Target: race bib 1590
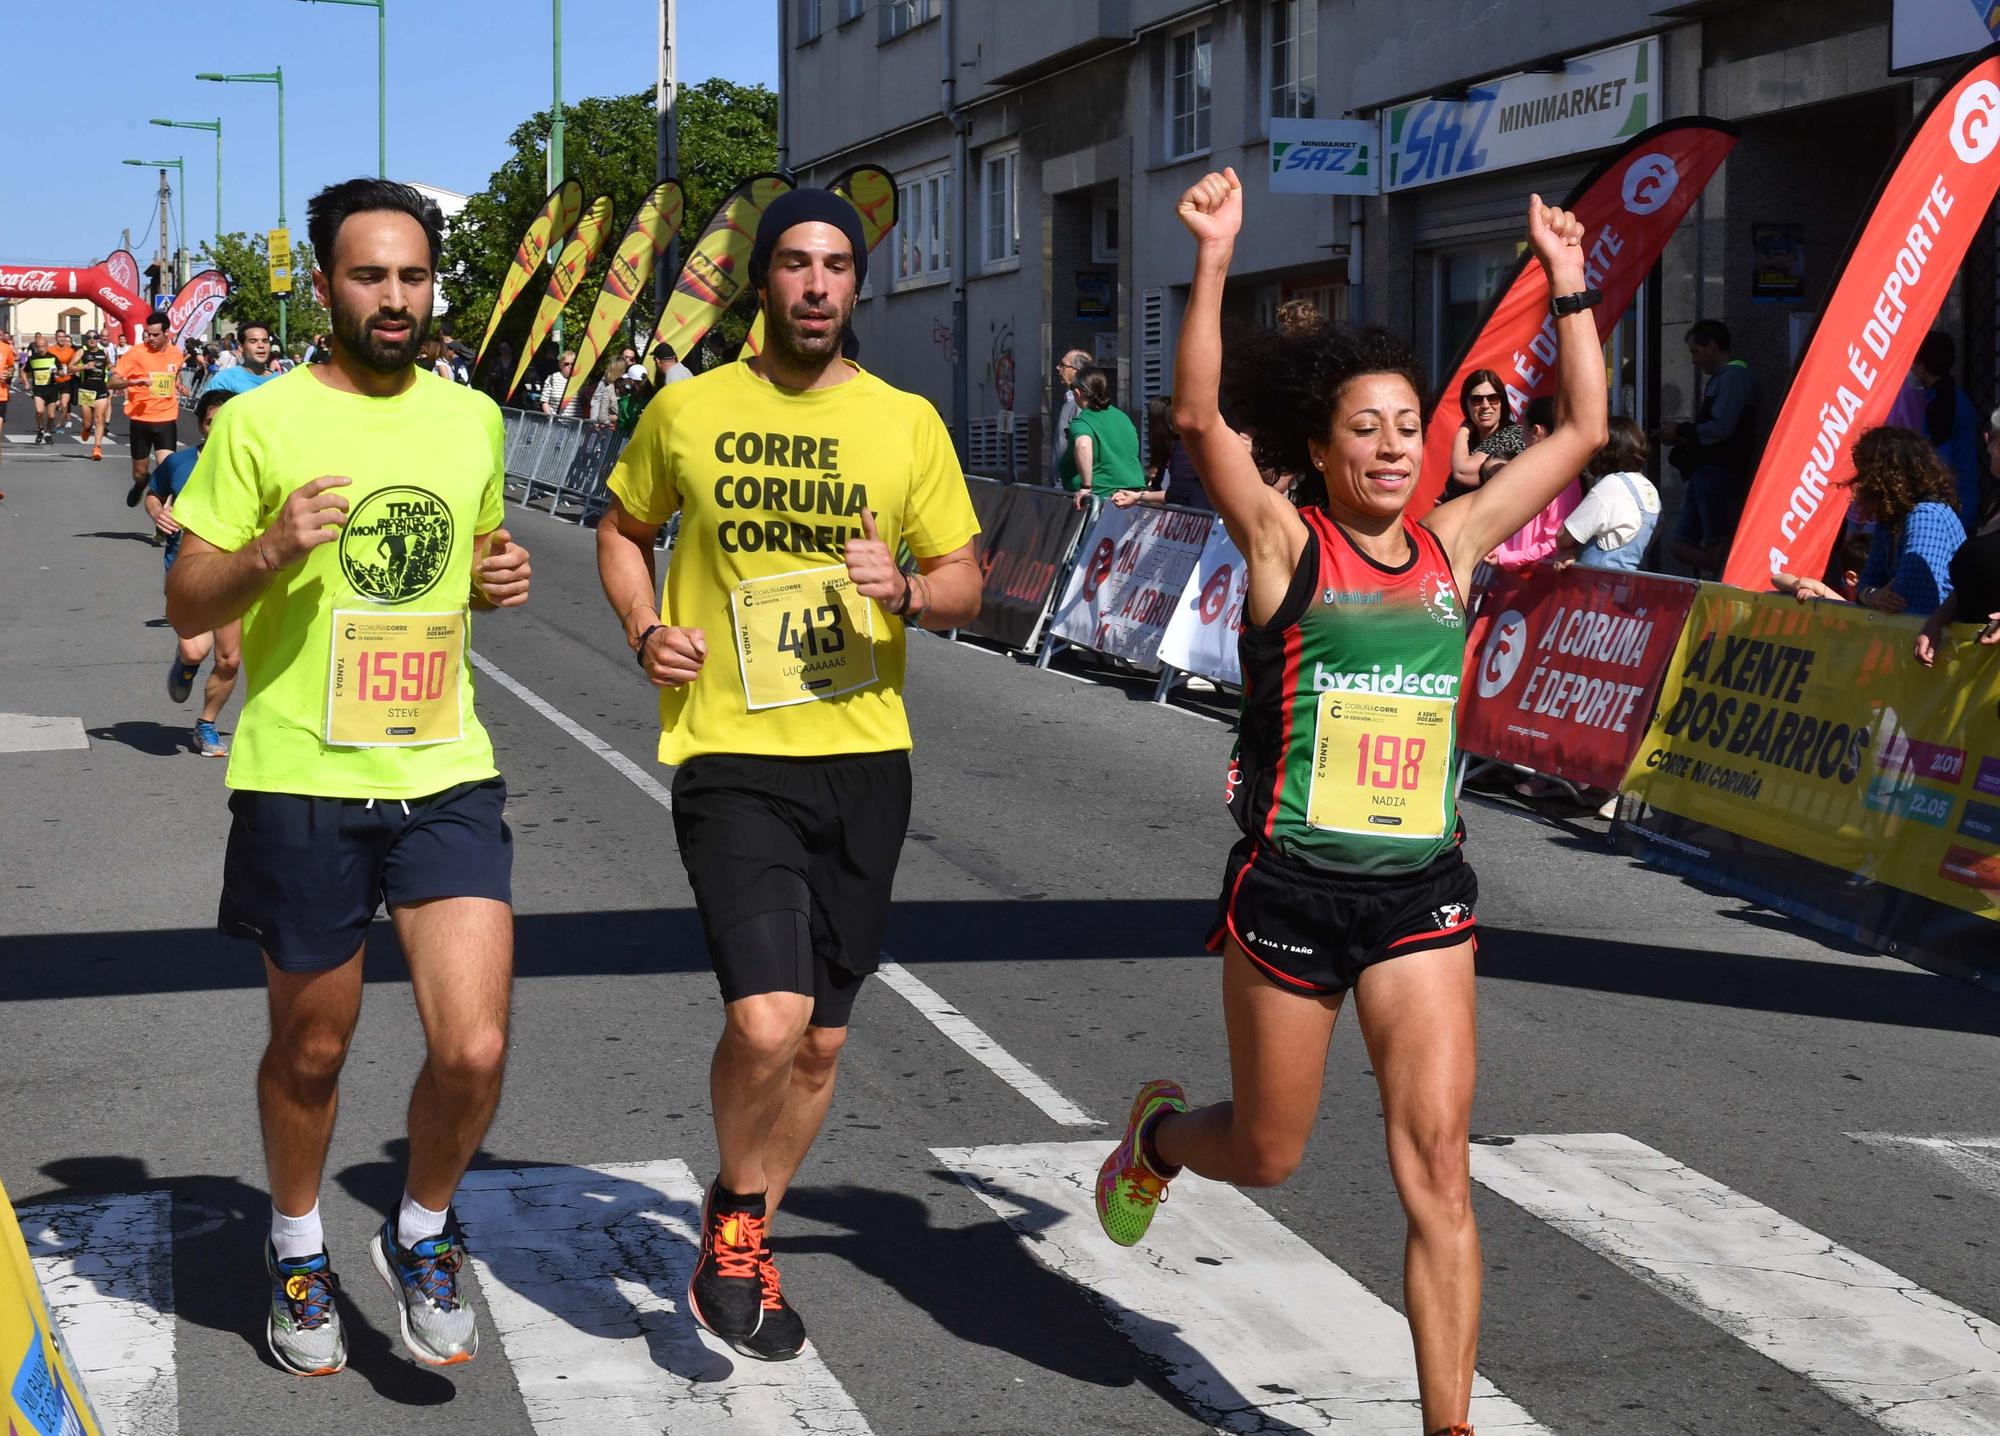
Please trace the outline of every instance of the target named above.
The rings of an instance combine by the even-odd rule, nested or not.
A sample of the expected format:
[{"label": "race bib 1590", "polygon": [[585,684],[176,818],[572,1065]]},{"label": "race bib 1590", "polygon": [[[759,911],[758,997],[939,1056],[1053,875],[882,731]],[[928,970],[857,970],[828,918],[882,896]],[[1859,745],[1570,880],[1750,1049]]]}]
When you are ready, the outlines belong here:
[{"label": "race bib 1590", "polygon": [[1453,743],[1453,701],[1444,699],[1337,691],[1320,694],[1307,819],[1312,827],[1328,831],[1400,838],[1435,840],[1444,835]]},{"label": "race bib 1590", "polygon": [[325,741],[329,746],[397,746],[454,742],[462,738],[461,683],[466,625],[464,612],[428,613],[334,610]]},{"label": "race bib 1590", "polygon": [[748,707],[753,711],[829,699],[867,687],[876,681],[872,602],[856,593],[844,566],[830,566],[740,581],[732,594],[735,639]]}]

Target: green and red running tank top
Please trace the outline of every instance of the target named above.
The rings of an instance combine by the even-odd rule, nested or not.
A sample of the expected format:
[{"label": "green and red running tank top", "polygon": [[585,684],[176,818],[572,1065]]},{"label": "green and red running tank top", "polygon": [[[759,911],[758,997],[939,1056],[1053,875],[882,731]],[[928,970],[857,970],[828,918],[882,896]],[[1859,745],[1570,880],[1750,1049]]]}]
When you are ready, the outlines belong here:
[{"label": "green and red running tank top", "polygon": [[1331,872],[1388,876],[1420,872],[1457,843],[1457,811],[1452,780],[1458,698],[1467,632],[1465,608],[1439,540],[1416,522],[1403,519],[1412,557],[1395,569],[1370,560],[1322,509],[1300,510],[1311,533],[1283,606],[1266,627],[1245,624],[1239,636],[1243,691],[1239,742],[1229,773],[1228,804],[1242,831],[1285,856]]}]

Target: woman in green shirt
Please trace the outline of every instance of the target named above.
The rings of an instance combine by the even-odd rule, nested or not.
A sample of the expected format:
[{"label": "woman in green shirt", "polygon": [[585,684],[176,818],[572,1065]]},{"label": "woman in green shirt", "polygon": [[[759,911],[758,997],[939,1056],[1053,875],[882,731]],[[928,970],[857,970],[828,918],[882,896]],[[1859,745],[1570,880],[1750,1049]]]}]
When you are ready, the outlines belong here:
[{"label": "woman in green shirt", "polygon": [[1090,367],[1079,374],[1073,387],[1080,408],[1071,422],[1060,472],[1064,485],[1074,493],[1080,509],[1090,497],[1104,498],[1121,490],[1142,490],[1146,483],[1140,462],[1138,434],[1129,416],[1111,405],[1111,382],[1105,370]]}]

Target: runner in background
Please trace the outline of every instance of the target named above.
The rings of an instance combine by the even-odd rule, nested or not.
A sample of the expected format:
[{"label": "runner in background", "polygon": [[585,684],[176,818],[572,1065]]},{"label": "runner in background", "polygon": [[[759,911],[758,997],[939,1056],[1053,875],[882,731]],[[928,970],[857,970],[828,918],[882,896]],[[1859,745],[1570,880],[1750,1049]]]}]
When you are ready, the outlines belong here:
[{"label": "runner in background", "polygon": [[214,372],[204,386],[203,393],[246,394],[276,376],[271,367],[273,341],[268,327],[259,321],[251,321],[240,326],[238,336],[240,355],[235,362]]},{"label": "runner in background", "polygon": [[[1466,590],[1483,555],[1549,503],[1606,440],[1606,389],[1579,222],[1532,199],[1526,237],[1549,279],[1559,345],[1560,410],[1554,432],[1477,489],[1414,523],[1405,511],[1421,475],[1424,380],[1409,345],[1383,331],[1329,328],[1254,336],[1232,355],[1229,412],[1255,439],[1254,458],[1221,419],[1223,289],[1243,213],[1243,189],[1232,170],[1206,176],[1180,199],[1179,215],[1199,246],[1173,382],[1177,426],[1247,567],[1243,720],[1228,800],[1244,836],[1229,857],[1212,945],[1223,954],[1223,1006],[1233,1081],[1231,1100],[1191,1111],[1178,1083],[1154,1079],[1138,1091],[1123,1138],[1101,1167],[1095,1201],[1106,1234],[1123,1245],[1138,1242],[1181,1169],[1244,1186],[1277,1186],[1295,1169],[1318,1120],[1328,1045],[1346,993],[1353,990],[1385,1117],[1391,1169],[1408,1220],[1404,1294],[1414,1342],[1424,1432],[1467,1436],[1482,1267],[1469,1194],[1468,1135],[1475,1069],[1473,937],[1477,883],[1463,856],[1452,785],[1456,692],[1464,668]],[[1259,475],[1264,468],[1301,475],[1289,503]]]},{"label": "runner in background", "polygon": [[60,363],[50,351],[47,340],[38,333],[24,366],[33,398],[36,424],[35,445],[50,445],[54,443],[53,424],[58,402],[57,375]]},{"label": "runner in background", "polygon": [[109,381],[113,393],[124,392],[132,463],[132,484],[125,501],[128,507],[137,507],[147,485],[153,464],[178,448],[177,423],[179,415],[178,376],[184,361],[182,351],[168,342],[168,316],[158,310],[146,316],[142,342],[128,349],[114,364]]},{"label": "runner in background", "polygon": [[[0,332],[0,461],[4,461],[5,440],[4,435],[6,408],[11,396],[11,388],[17,368],[17,352],[9,336]],[[4,491],[0,491],[0,500],[4,499]]]},{"label": "runner in background", "polygon": [[[721,1167],[708,1192],[688,1307],[698,1322],[742,1354],[767,1361],[795,1358],[806,1342],[804,1323],[784,1296],[769,1240],[770,1223],[825,1119],[854,1000],[878,961],[911,803],[910,732],[902,701],[906,622],[949,630],[977,616],[982,588],[971,541],[979,528],[948,433],[928,400],[892,388],[841,355],[868,255],[857,210],[828,190],[793,189],[763,213],[747,267],[766,320],[764,353],[661,388],[609,480],[613,501],[598,530],[599,576],[643,672],[660,688],[661,762],[674,765],[673,820],[723,998],[723,1032],[711,1062],[711,1096]],[[654,575],[655,537],[677,512],[682,524],[663,596]],[[892,556],[906,541],[919,573],[905,575]]]},{"label": "runner in background", "polygon": [[[177,704],[187,702],[202,662],[213,652],[214,662],[204,693],[204,705],[193,731],[193,750],[206,757],[227,757],[228,751],[215,725],[234,689],[240,664],[241,628],[240,619],[210,633],[177,640],[176,655],[168,670],[167,685],[170,698]],[[163,558],[165,572],[170,575],[180,548],[181,531],[172,509],[199,460],[204,443],[198,441],[194,446],[177,450],[160,463],[151,477],[143,502],[158,532],[168,535]],[[230,391],[211,389],[197,401],[195,415],[204,442],[220,407],[235,396]]]},{"label": "runner in background", "polygon": [[57,410],[53,426],[57,432],[67,428],[73,411],[74,399],[78,389],[75,363],[77,348],[67,333],[59,331],[50,344],[50,352],[57,359],[59,367],[56,375],[57,395]]},{"label": "runner in background", "polygon": [[266,1343],[285,1369],[305,1376],[337,1372],[348,1358],[318,1199],[337,1103],[337,1082],[361,1011],[364,941],[378,903],[386,903],[408,965],[428,1052],[408,1107],[409,1158],[402,1200],[369,1244],[374,1265],[396,1298],[404,1348],[429,1366],[471,1361],[479,1347],[477,1321],[460,1278],[465,1248],[447,1227],[448,1206],[499,1102],[512,974],[511,839],[491,743],[474,712],[467,607],[513,607],[528,599],[529,558],[502,529],[504,429],[488,399],[414,368],[431,316],[443,220],[436,204],[411,187],[371,178],[331,186],[308,204],[315,296],[332,316],[332,362],[299,370],[225,405],[194,478],[173,507],[184,536],[167,584],[168,616],[183,639],[241,622],[246,696],[227,773],[233,814],[218,921],[225,934],[258,941],[269,993],[270,1034],[257,1085],[272,1203]]},{"label": "runner in background", "polygon": [[109,378],[112,359],[93,330],[85,338],[84,346],[77,357],[78,401],[82,422],[80,441],[92,444],[91,460],[101,462],[103,442],[107,436],[111,407]]}]

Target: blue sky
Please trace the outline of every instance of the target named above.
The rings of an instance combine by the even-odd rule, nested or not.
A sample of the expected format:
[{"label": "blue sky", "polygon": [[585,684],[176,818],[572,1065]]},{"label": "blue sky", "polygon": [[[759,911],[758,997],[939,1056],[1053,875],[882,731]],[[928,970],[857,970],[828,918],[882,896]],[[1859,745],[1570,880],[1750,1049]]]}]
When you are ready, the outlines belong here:
[{"label": "blue sky", "polygon": [[[121,160],[186,157],[188,244],[194,250],[215,226],[214,139],[208,132],[153,128],[150,117],[224,121],[223,224],[225,231],[268,229],[276,220],[276,91],[270,85],[198,83],[195,71],[268,71],[281,64],[286,77],[286,210],[293,231],[303,233],[305,199],[327,183],[376,170],[376,16],[371,8],[290,0],[200,0],[178,8],[166,39],[138,39],[140,9],[113,6],[79,28],[78,9],[68,4],[5,5],[12,142],[0,151],[0,263],[82,264],[110,252],[128,226],[143,265],[157,248],[156,171],[126,167]],[[551,0],[388,0],[388,158],[391,177],[477,192],[506,156],[506,134],[551,97]],[[564,0],[564,100],[652,88],[658,0]],[[678,7],[678,75],[684,86],[715,74],[740,82],[776,85],[776,18],[774,0],[684,0]]]}]

